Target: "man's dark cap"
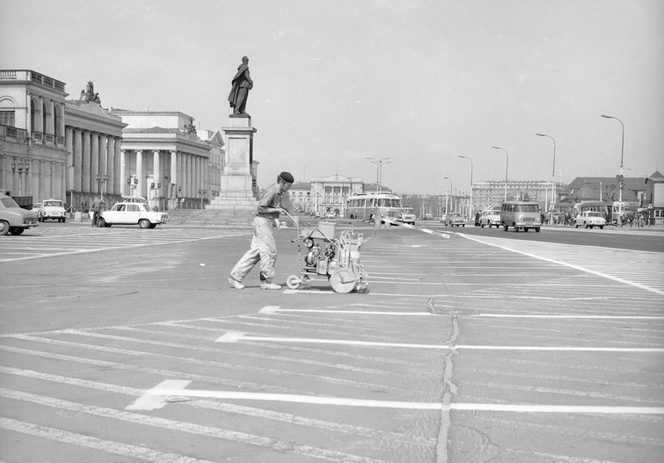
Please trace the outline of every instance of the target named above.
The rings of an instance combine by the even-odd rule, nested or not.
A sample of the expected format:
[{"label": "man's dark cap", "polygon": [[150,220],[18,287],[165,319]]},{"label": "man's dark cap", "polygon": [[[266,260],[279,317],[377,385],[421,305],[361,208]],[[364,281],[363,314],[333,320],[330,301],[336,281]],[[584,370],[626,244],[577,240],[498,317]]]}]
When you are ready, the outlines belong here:
[{"label": "man's dark cap", "polygon": [[288,183],[294,183],[294,178],[292,174],[288,172],[282,172],[279,176],[279,178]]}]

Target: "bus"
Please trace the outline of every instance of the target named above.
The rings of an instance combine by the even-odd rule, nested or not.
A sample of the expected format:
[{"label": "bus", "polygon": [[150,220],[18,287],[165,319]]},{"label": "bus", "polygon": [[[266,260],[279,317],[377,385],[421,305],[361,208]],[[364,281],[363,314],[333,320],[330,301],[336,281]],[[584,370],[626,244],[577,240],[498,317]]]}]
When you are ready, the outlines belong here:
[{"label": "bus", "polygon": [[388,218],[396,220],[402,210],[401,198],[395,194],[389,193],[375,193],[358,193],[351,196],[346,200],[346,207],[345,216],[350,219],[359,219],[364,221],[373,222],[379,217],[384,224],[384,218]]}]

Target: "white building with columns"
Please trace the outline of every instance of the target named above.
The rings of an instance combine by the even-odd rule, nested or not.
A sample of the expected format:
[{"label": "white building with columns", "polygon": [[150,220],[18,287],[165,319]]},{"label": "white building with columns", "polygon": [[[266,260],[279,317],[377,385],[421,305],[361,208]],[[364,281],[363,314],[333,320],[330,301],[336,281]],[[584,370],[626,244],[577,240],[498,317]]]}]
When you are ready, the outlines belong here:
[{"label": "white building with columns", "polygon": [[15,196],[31,196],[34,202],[44,199],[53,198],[63,199],[68,186],[66,182],[68,151],[65,141],[65,84],[42,74],[29,70],[0,70],[0,188],[8,190]]},{"label": "white building with columns", "polygon": [[161,210],[179,208],[201,208],[203,203],[208,201],[211,193],[208,188],[211,144],[197,137],[193,117],[177,111],[135,111],[110,108],[110,112],[127,124],[122,135],[120,170],[119,175],[122,180],[122,195],[147,198],[152,206],[157,206]]}]

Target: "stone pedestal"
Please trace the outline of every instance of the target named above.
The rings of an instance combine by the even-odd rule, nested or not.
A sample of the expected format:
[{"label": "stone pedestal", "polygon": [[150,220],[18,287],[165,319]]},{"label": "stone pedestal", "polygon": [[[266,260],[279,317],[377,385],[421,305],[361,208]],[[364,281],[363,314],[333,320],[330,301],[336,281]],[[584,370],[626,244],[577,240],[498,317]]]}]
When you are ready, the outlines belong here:
[{"label": "stone pedestal", "polygon": [[221,127],[225,134],[226,141],[225,162],[220,184],[220,195],[212,200],[206,209],[226,211],[231,216],[236,217],[245,216],[252,219],[255,215],[258,202],[255,193],[254,180],[256,173],[256,167],[258,163],[253,160],[253,136],[257,130],[251,126],[251,118],[247,115],[230,115],[230,127]]}]

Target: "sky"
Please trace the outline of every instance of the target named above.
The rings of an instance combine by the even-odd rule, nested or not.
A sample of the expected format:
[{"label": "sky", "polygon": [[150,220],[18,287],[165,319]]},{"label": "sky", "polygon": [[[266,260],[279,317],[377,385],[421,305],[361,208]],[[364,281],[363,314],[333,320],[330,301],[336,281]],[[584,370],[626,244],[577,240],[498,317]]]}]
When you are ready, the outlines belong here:
[{"label": "sky", "polygon": [[552,180],[555,142],[555,180],[568,183],[578,176],[616,176],[623,160],[625,177],[645,177],[664,169],[664,3],[660,0],[193,0],[0,0],[0,69],[31,69],[63,82],[72,99],[92,80],[104,108],[182,112],[194,118],[198,129],[217,131],[229,125],[231,79],[246,54],[254,83],[246,108],[257,131],[254,137],[254,159],[259,162],[258,186],[269,186],[281,171],[291,171],[298,182],[337,174],[376,182],[378,165],[367,158],[382,160],[382,184],[400,193],[438,195],[451,191],[469,193],[471,169],[474,181],[505,180],[506,168],[509,180]]}]

